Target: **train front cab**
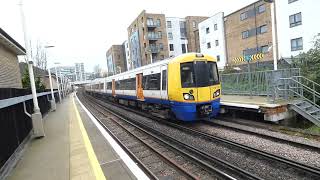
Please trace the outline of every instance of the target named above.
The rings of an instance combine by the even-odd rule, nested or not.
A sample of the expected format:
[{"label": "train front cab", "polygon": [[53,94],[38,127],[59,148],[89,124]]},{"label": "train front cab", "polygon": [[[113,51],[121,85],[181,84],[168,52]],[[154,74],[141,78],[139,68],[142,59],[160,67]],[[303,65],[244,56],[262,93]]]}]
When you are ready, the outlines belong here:
[{"label": "train front cab", "polygon": [[171,106],[171,110],[175,115],[176,118],[181,120],[188,121],[194,121],[196,120],[212,118],[216,116],[220,110],[220,104],[221,88],[216,61],[213,57],[206,55],[198,54],[190,56],[185,56],[178,59],[169,63],[168,73],[170,78],[169,83],[168,93]]}]

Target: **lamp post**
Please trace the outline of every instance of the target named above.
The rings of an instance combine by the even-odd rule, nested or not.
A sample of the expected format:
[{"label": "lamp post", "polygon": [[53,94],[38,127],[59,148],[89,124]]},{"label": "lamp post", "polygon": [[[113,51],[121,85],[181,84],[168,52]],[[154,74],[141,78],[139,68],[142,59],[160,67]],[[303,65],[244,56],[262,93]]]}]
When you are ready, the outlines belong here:
[{"label": "lamp post", "polygon": [[[48,69],[49,79],[51,94],[51,98],[50,102],[51,106],[51,111],[55,111],[56,110],[56,106],[54,94],[53,89],[52,80],[51,71],[49,67]],[[54,46],[45,46],[44,48],[48,49],[49,48],[56,47]]]},{"label": "lamp post", "polygon": [[33,100],[34,110],[33,114],[31,116],[33,128],[33,133],[34,137],[40,138],[45,136],[43,125],[42,117],[38,103],[36,90],[34,77],[33,68],[33,64],[31,54],[31,48],[30,50],[29,40],[27,36],[28,35],[25,21],[25,17],[23,9],[23,1],[21,0],[20,3],[20,9],[22,25],[24,36],[24,40],[26,51],[26,57],[28,66],[30,81],[31,88]]},{"label": "lamp post", "polygon": [[276,34],[277,29],[276,25],[276,11],[275,0],[264,0],[265,2],[270,3],[271,16],[272,24],[272,40],[273,44],[272,46],[273,54],[274,66],[274,70],[277,70],[278,68],[277,59],[278,61],[278,55],[277,38],[277,32]]},{"label": "lamp post", "polygon": [[[55,70],[56,76],[57,86],[59,98],[59,102],[61,102],[62,98],[61,100],[61,94],[59,82],[59,79],[56,66],[55,65]],[[59,63],[55,62],[57,63],[53,63],[56,65],[61,64]]]}]

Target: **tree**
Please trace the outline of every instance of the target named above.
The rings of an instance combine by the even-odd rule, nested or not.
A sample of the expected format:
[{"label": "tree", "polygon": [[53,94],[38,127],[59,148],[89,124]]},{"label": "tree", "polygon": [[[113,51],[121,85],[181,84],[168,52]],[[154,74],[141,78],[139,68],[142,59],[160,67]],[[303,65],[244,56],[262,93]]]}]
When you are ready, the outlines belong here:
[{"label": "tree", "polygon": [[[31,89],[30,80],[29,71],[27,67],[26,67],[24,71],[23,77],[22,78],[22,82],[23,88],[30,89]],[[39,76],[37,78],[36,76],[35,82],[36,90],[40,91],[44,91],[46,88],[44,84],[42,82]]]},{"label": "tree", "polygon": [[35,45],[32,45],[32,43],[30,40],[31,53],[31,57],[34,62],[34,65],[39,68],[44,70],[47,69],[47,57],[45,49],[38,40]]},{"label": "tree", "polygon": [[302,69],[301,70],[302,75],[318,83],[320,83],[320,36],[316,36],[315,39],[313,47],[307,52],[299,55],[295,58],[294,59],[294,66]]}]

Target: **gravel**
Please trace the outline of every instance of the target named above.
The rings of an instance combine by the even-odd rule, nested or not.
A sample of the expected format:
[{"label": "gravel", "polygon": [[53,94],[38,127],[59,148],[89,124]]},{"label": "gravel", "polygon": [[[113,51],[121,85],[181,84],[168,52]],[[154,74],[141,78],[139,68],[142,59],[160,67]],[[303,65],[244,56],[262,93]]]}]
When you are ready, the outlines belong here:
[{"label": "gravel", "polygon": [[[242,144],[258,149],[274,154],[305,164],[320,168],[320,149],[317,151],[300,147],[297,147],[293,145],[274,141],[250,134],[246,134],[242,132],[238,132],[234,130],[231,130],[227,128],[210,126],[211,125],[197,124],[194,128],[213,135],[233,141]],[[253,131],[253,128],[248,126],[244,127],[241,125],[237,125],[233,124],[233,126],[240,127],[246,130],[252,130],[252,131],[268,135],[272,135],[274,137],[278,138],[280,137],[284,139],[291,140],[296,140],[302,137],[294,137],[280,133],[276,132],[269,131],[265,129],[255,128]],[[308,144],[312,144],[314,146],[320,146],[320,143],[316,141],[313,141],[306,139],[298,141]]]},{"label": "gravel", "polygon": [[[122,109],[116,108],[120,113],[124,115],[128,116],[132,119],[138,120],[144,124],[166,134],[179,140],[187,143],[192,146],[196,147],[220,158],[226,160],[232,164],[237,166],[250,172],[252,172],[261,177],[267,179],[295,179],[308,178],[312,179],[316,177],[306,176],[301,176],[300,172],[296,169],[288,167],[286,165],[272,161],[267,160],[261,157],[257,157],[256,155],[245,152],[243,150],[226,145],[201,138],[198,137],[167,126],[154,121],[129,112]],[[250,138],[248,136],[242,139],[252,144],[258,143],[259,140]],[[307,155],[302,157],[298,156],[295,158],[308,164],[311,162],[306,159]],[[229,137],[230,132],[221,130],[220,134],[225,137]],[[269,142],[265,141],[266,144],[264,150],[270,148],[272,149],[271,146],[266,146]],[[305,150],[300,149],[301,153],[306,153]],[[115,107],[108,105],[109,107],[114,109]],[[239,136],[239,134],[233,137]],[[275,152],[279,152],[276,149]],[[293,154],[290,156],[294,156],[294,152]],[[236,141],[240,139],[235,139]],[[281,149],[281,146],[278,148]]]}]

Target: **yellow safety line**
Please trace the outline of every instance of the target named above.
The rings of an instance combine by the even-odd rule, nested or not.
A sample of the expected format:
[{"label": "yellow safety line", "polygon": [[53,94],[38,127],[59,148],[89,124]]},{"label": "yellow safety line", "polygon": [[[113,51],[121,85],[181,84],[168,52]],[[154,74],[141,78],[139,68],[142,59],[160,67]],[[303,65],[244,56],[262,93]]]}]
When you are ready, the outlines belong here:
[{"label": "yellow safety line", "polygon": [[91,143],[90,141],[87,133],[82,122],[80,115],[78,111],[73,97],[74,110],[75,108],[76,114],[76,118],[77,118],[81,133],[82,133],[82,138],[83,138],[86,149],[91,165],[92,169],[93,169],[96,180],[106,180],[106,179],[99,163],[96,156]]}]

